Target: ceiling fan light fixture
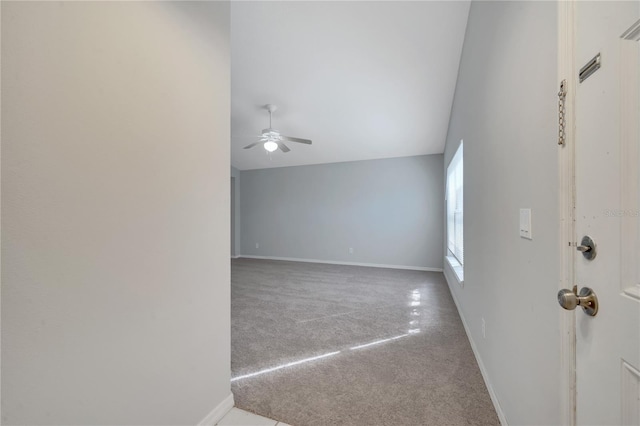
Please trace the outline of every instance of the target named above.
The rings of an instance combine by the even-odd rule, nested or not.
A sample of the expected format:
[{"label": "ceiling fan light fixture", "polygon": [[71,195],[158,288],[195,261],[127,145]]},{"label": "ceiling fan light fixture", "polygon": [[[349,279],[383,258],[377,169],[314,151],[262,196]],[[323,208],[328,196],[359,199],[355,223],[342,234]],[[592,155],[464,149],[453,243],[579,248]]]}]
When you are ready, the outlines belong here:
[{"label": "ceiling fan light fixture", "polygon": [[245,146],[243,149],[249,149],[262,143],[266,151],[270,153],[279,149],[284,153],[290,152],[290,149],[282,141],[300,143],[309,145],[313,144],[311,140],[281,135],[279,131],[272,128],[271,118],[272,112],[276,110],[276,106],[271,104],[265,106],[269,113],[269,128],[263,129],[258,141]]},{"label": "ceiling fan light fixture", "polygon": [[276,142],[270,141],[268,141],[264,143],[264,148],[269,152],[273,152],[277,150],[278,149],[278,145]]}]

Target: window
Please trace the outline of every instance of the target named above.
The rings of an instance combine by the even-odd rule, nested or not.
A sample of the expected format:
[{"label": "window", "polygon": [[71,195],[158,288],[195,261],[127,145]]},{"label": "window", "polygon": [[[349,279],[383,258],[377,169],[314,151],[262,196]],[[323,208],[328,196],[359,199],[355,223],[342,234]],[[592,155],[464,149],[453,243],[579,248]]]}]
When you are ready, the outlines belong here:
[{"label": "window", "polygon": [[446,207],[447,211],[447,258],[457,275],[459,280],[462,281],[462,267],[464,263],[463,217],[463,144],[461,140],[460,145],[456,152],[447,169]]}]

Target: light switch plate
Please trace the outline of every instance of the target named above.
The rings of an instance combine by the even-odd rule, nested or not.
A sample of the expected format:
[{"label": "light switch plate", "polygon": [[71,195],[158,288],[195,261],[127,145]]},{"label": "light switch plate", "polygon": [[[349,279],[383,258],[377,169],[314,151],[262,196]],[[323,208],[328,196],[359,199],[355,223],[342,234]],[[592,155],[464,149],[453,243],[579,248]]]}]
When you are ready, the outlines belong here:
[{"label": "light switch plate", "polygon": [[531,214],[531,209],[526,209],[522,208],[520,211],[520,237],[532,240]]}]

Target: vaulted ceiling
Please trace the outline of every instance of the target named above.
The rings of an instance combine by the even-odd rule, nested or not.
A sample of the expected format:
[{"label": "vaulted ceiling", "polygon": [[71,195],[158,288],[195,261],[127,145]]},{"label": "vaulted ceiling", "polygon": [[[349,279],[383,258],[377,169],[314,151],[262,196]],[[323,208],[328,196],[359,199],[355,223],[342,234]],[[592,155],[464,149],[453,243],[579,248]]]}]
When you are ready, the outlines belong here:
[{"label": "vaulted ceiling", "polygon": [[[443,153],[470,2],[448,1],[400,2],[357,1],[353,2],[327,1],[264,1],[250,2],[231,2],[231,164],[241,170]],[[245,151],[243,146],[256,141],[262,130],[268,127],[268,112],[262,107],[269,103],[279,106],[273,117],[273,127],[283,134],[313,140],[312,146],[288,143],[292,152],[284,153],[279,150],[269,155],[260,145]]]}]

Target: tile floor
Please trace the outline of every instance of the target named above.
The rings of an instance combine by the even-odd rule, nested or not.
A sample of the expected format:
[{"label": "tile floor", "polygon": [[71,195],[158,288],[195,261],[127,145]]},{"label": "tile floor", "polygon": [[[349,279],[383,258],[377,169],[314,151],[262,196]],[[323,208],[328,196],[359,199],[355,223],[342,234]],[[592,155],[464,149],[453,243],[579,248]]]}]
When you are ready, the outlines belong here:
[{"label": "tile floor", "polygon": [[216,426],[291,426],[284,423],[254,414],[234,407],[230,410]]}]

